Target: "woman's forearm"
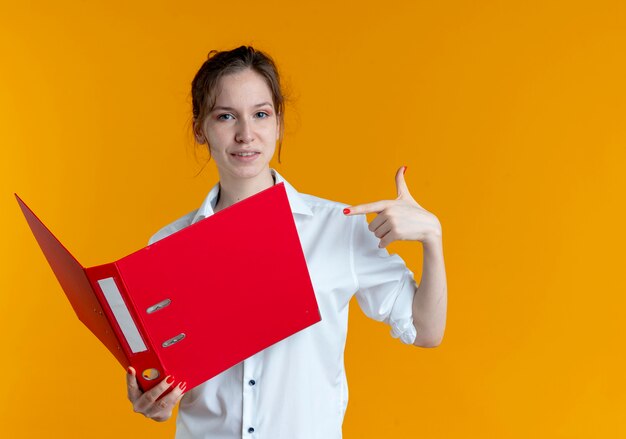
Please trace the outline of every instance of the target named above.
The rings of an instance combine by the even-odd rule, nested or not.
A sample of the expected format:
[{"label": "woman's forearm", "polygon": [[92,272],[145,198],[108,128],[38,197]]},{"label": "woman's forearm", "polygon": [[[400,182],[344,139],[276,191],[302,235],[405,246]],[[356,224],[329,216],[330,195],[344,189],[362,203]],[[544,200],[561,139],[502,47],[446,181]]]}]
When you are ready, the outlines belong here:
[{"label": "woman's forearm", "polygon": [[447,308],[447,284],[441,235],[432,239],[423,241],[423,267],[421,280],[414,296],[412,308],[414,325],[417,331],[417,335],[414,345],[424,347],[436,347],[441,343],[445,329]]}]

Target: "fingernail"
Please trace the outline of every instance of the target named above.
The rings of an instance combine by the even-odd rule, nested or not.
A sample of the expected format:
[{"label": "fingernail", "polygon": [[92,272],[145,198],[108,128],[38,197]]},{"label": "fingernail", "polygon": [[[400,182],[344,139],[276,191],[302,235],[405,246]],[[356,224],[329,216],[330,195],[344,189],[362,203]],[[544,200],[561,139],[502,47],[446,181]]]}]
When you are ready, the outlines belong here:
[{"label": "fingernail", "polygon": [[406,172],[408,167],[408,166],[404,166],[403,176]]},{"label": "fingernail", "polygon": [[170,376],[166,377],[166,383],[168,384],[172,384],[174,382],[174,378],[173,376]]},{"label": "fingernail", "polygon": [[130,367],[127,368],[127,373],[132,375],[132,368]]},{"label": "fingernail", "polygon": [[344,215],[348,215],[350,213],[350,209],[348,208],[344,208],[343,211]]}]

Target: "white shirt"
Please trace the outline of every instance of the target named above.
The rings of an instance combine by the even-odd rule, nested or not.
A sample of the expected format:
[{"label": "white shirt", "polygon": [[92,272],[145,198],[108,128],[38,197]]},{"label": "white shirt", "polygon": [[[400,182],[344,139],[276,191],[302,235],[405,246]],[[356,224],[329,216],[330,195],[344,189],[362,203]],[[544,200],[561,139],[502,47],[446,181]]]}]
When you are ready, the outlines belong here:
[{"label": "white shirt", "polygon": [[[378,249],[379,239],[370,231],[364,215],[344,216],[343,209],[346,205],[297,192],[279,173],[272,169],[276,183],[284,182],[320,311],[321,321],[271,346],[187,392],[180,402],[177,420],[176,439],[338,439],[342,437],[342,424],[348,400],[348,391],[344,365],[344,356],[350,299],[356,294],[358,303],[368,317],[390,324],[392,336],[409,345],[414,342],[417,333],[412,321],[412,303],[416,285],[412,273],[398,255],[389,255],[386,249]],[[219,191],[219,182],[212,189],[200,207],[160,230],[150,240],[150,244],[212,214]]]}]

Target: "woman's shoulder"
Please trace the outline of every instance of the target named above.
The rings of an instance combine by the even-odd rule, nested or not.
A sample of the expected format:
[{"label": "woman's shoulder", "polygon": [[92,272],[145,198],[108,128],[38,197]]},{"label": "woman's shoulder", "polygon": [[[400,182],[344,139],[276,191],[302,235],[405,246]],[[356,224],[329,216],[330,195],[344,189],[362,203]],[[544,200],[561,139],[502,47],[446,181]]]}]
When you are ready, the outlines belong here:
[{"label": "woman's shoulder", "polygon": [[338,213],[343,213],[343,209],[349,205],[338,201],[335,201],[312,195],[303,193],[299,193],[303,200],[312,210],[321,209],[325,209],[340,212]]},{"label": "woman's shoulder", "polygon": [[302,199],[307,205],[311,211],[314,218],[325,223],[329,220],[333,224],[341,224],[345,227],[351,228],[361,220],[365,222],[365,216],[361,215],[347,216],[343,213],[345,208],[351,205],[342,202],[328,199],[321,197],[303,193],[299,193]]},{"label": "woman's shoulder", "polygon": [[183,229],[191,224],[198,210],[196,209],[168,224],[157,231],[149,240],[149,245],[150,245],[178,231]]}]

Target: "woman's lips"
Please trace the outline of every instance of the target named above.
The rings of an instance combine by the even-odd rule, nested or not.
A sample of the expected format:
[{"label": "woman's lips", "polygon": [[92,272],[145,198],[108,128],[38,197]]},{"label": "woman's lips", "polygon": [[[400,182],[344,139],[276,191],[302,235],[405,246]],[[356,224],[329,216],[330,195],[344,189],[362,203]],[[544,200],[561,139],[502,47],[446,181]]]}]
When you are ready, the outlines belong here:
[{"label": "woman's lips", "polygon": [[242,162],[250,162],[256,160],[260,154],[259,152],[252,152],[252,154],[240,155],[236,153],[231,153],[231,156],[236,160]]}]

